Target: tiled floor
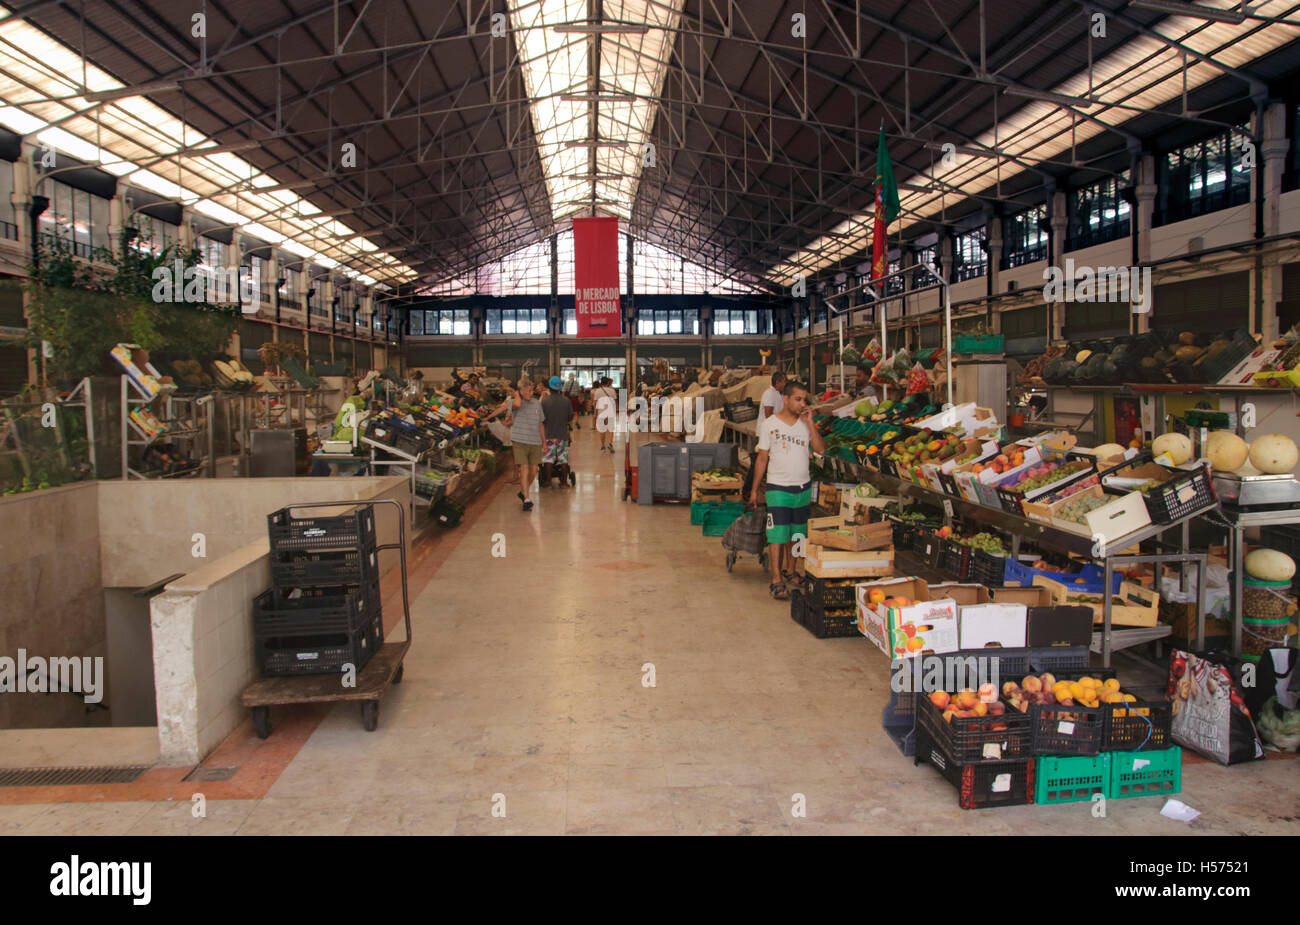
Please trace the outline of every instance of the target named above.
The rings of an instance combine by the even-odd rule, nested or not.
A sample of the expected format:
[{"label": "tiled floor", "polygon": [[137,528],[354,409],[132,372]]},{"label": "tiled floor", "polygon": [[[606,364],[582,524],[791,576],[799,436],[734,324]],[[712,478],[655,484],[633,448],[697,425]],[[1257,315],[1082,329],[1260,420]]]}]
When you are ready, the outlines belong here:
[{"label": "tiled floor", "polygon": [[[622,458],[598,453],[590,429],[581,430],[575,455],[578,489],[542,491],[535,511],[522,513],[512,487],[501,489],[457,544],[421,567],[438,569],[413,602],[414,640],[402,683],[385,696],[377,732],[363,732],[355,705],[297,714],[284,713],[266,743],[255,739],[247,725],[223,745],[220,761],[241,766],[230,782],[185,784],[171,771],[165,802],[146,789],[89,797],[110,802],[0,805],[0,833],[207,834],[599,834],[748,833],[752,834],[937,833],[1153,834],[1157,833],[1294,834],[1300,831],[1299,761],[1275,760],[1226,769],[1201,761],[1184,763],[1182,800],[1204,813],[1191,827],[1160,817],[1160,797],[1112,801],[1101,819],[1086,804],[961,811],[954,790],[934,771],[903,758],[880,729],[880,709],[887,695],[888,662],[863,639],[816,640],[789,619],[787,606],[767,597],[767,580],[751,558],[727,574],[718,539],[702,537],[680,506],[640,507],[620,501]],[[204,793],[206,815],[196,816],[191,796]],[[506,539],[506,556],[491,555],[497,534]]]}]

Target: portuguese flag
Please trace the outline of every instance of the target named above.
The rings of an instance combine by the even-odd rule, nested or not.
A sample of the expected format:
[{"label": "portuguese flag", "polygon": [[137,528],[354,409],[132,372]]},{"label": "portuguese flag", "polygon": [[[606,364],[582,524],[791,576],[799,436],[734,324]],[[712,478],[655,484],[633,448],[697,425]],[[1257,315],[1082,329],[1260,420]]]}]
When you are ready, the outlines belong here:
[{"label": "portuguese flag", "polygon": [[895,180],[882,123],[878,139],[876,170],[875,208],[873,230],[872,281],[879,280],[888,273],[888,266],[886,237],[888,224],[896,218],[901,209]]}]

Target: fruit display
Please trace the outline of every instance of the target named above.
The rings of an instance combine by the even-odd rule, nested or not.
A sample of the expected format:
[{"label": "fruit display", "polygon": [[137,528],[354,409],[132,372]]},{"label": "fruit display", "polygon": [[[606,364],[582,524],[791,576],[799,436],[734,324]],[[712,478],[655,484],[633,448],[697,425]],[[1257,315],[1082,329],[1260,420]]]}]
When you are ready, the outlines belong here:
[{"label": "fruit display", "polygon": [[1077,681],[1058,680],[1052,673],[1025,676],[1020,682],[1008,681],[1002,685],[1002,695],[1012,709],[1027,713],[1032,705],[1049,705],[1095,707],[1103,703],[1137,702],[1136,695],[1121,692],[1120,682],[1114,678],[1103,680],[1087,676],[1080,677]]},{"label": "fruit display", "polygon": [[1024,464],[1024,452],[1020,450],[1015,450],[1010,453],[1002,453],[987,462],[976,463],[971,470],[974,473],[979,473],[989,468],[998,474],[1007,472]]},{"label": "fruit display", "polygon": [[960,438],[956,433],[944,434],[936,434],[927,428],[892,445],[885,455],[896,465],[904,467],[931,462],[941,462],[954,457],[964,447]]},{"label": "fruit display", "polygon": [[1058,509],[1055,515],[1058,519],[1073,523],[1085,524],[1087,514],[1110,503],[1111,499],[1104,496],[1088,495],[1083,497],[1075,498],[1067,502]]},{"label": "fruit display", "polygon": [[1029,493],[1048,486],[1070,476],[1091,468],[1091,464],[1083,460],[1073,460],[1063,463],[1043,462],[1025,471],[1023,478],[1014,485],[1007,488],[1011,491],[1020,494]]},{"label": "fruit display", "polygon": [[740,478],[740,471],[732,467],[720,466],[696,471],[693,475],[699,482],[729,482]]},{"label": "fruit display", "polygon": [[1050,345],[1044,354],[1030,361],[1025,366],[1023,371],[1018,380],[1019,384],[1030,384],[1035,380],[1044,378],[1044,373],[1048,366],[1064,354],[1066,349],[1063,345]]},{"label": "fruit display", "polygon": [[1188,462],[1192,457],[1192,446],[1191,441],[1186,435],[1177,433],[1168,433],[1158,436],[1153,442],[1152,449],[1154,456],[1158,458],[1163,455],[1167,455],[1175,466]]},{"label": "fruit display", "polygon": [[1295,574],[1296,568],[1295,563],[1288,555],[1276,550],[1264,548],[1253,550],[1246,555],[1243,565],[1248,575],[1261,581],[1278,582],[1290,581]]},{"label": "fruit display", "polygon": [[981,532],[969,537],[953,537],[954,542],[998,556],[1005,556],[1007,552],[1000,537],[987,532]]},{"label": "fruit display", "polygon": [[[998,699],[996,688],[990,682],[980,686],[978,691],[967,688],[955,693],[943,691],[932,692],[929,696],[930,702],[938,709],[942,711],[944,721],[950,723],[955,716],[959,718],[1003,716],[1006,712],[1006,705]],[[992,720],[986,729],[990,731],[1001,731],[1007,728],[1005,723]]]},{"label": "fruit display", "polygon": [[1263,474],[1280,474],[1294,472],[1298,459],[1297,445],[1287,436],[1280,434],[1269,434],[1255,439],[1250,447],[1249,462]]},{"label": "fruit display", "polygon": [[1240,436],[1231,431],[1220,430],[1209,433],[1205,446],[1205,454],[1214,470],[1222,472],[1231,472],[1240,468],[1247,460],[1250,447]]}]

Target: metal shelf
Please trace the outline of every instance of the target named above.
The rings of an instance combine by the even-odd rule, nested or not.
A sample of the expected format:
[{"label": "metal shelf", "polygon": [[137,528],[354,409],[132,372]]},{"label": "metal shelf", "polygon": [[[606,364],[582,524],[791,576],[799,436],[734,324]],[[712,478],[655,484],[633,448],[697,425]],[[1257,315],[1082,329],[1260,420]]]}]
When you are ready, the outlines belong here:
[{"label": "metal shelf", "polygon": [[[1070,553],[1103,564],[1103,587],[1109,589],[1115,567],[1143,563],[1163,565],[1194,563],[1198,565],[1197,611],[1197,647],[1204,644],[1204,603],[1207,554],[1187,552],[1187,526],[1192,520],[1205,517],[1216,509],[1211,508],[1169,524],[1151,524],[1106,544],[1109,550],[1124,550],[1145,541],[1153,540],[1172,529],[1180,528],[1179,552],[1150,555],[1126,555],[1116,552],[1101,556],[1094,555],[1092,537],[1073,533],[899,479],[878,470],[840,460],[835,463],[848,476],[873,485],[885,493],[920,500],[944,509],[947,521],[957,514],[966,520],[1004,530],[1012,536],[1012,555],[1017,555],[1021,538],[1031,539],[1046,547]],[[1111,624],[1111,594],[1105,594],[1102,630],[1093,636],[1105,666],[1109,667],[1112,651],[1161,638],[1170,634],[1171,627],[1149,627],[1130,629],[1114,629]]]}]

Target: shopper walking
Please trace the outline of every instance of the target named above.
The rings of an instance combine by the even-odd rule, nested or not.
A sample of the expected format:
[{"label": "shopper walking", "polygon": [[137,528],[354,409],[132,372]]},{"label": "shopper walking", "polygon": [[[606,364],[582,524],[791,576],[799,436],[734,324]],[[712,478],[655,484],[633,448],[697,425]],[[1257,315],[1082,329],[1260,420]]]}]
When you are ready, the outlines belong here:
[{"label": "shopper walking", "polygon": [[825,442],[813,423],[807,386],[796,380],[788,380],[783,387],[783,409],[759,423],[756,461],[750,503],[757,507],[759,486],[766,474],[767,537],[769,562],[772,580],[768,591],[778,600],[786,600],[798,579],[792,552],[792,542],[795,536],[806,536],[811,497],[810,452],[824,453]]},{"label": "shopper walking", "polygon": [[563,389],[565,396],[569,399],[574,415],[573,425],[580,430],[580,416],[583,405],[583,390],[576,378],[576,374],[571,372],[564,384]]},{"label": "shopper walking", "polygon": [[509,408],[513,454],[520,473],[520,490],[518,494],[524,511],[531,511],[534,505],[530,497],[532,485],[537,476],[545,438],[541,405],[534,393],[534,385],[531,380],[524,378],[519,380],[517,388],[510,388]]},{"label": "shopper walking", "polygon": [[771,415],[778,413],[784,407],[784,398],[782,390],[787,380],[786,373],[777,370],[771,377],[771,385],[762,395],[760,403],[760,420],[764,420]]},{"label": "shopper walking", "polygon": [[[593,415],[600,442],[600,451],[614,453],[613,440],[617,417],[617,395],[612,387],[612,379],[607,376],[601,379],[598,387],[592,390]],[[602,411],[607,419],[602,422]]]},{"label": "shopper walking", "polygon": [[544,423],[544,446],[540,466],[539,485],[544,488],[549,488],[553,478],[559,477],[561,487],[577,483],[569,465],[570,427],[574,414],[572,403],[562,392],[561,381],[558,376],[550,379],[551,393],[541,401]]}]

